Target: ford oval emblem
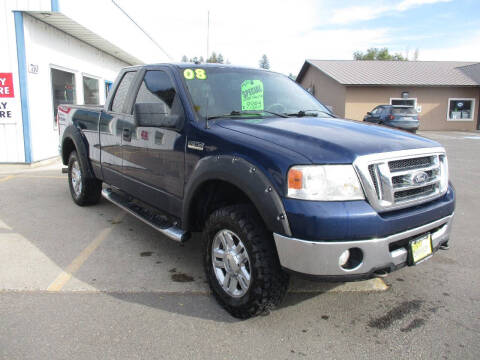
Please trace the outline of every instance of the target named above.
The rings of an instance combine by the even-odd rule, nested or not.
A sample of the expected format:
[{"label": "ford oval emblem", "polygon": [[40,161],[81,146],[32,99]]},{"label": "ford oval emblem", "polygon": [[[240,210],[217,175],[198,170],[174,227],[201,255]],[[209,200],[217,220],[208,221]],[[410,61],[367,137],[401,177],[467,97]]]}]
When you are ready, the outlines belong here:
[{"label": "ford oval emblem", "polygon": [[412,177],[412,180],[413,184],[418,185],[420,185],[424,183],[428,180],[429,177],[427,173],[422,171],[423,172],[419,172],[415,173]]}]

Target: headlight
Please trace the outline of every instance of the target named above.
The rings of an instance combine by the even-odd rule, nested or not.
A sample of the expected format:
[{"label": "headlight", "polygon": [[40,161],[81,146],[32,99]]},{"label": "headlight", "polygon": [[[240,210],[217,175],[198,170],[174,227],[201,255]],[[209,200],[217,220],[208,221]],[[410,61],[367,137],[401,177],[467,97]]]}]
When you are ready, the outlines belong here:
[{"label": "headlight", "polygon": [[307,200],[330,201],[335,201],[358,200],[364,199],[364,195],[356,173],[352,165],[305,165],[291,167],[288,173],[288,197]]}]

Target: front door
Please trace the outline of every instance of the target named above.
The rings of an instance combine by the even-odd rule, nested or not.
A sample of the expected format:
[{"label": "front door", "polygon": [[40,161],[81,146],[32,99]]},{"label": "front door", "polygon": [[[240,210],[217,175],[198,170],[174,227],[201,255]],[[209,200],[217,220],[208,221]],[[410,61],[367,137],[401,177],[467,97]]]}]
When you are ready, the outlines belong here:
[{"label": "front door", "polygon": [[[130,134],[128,142],[124,137],[122,142],[123,156],[122,170],[126,184],[125,190],[141,200],[154,206],[160,204],[166,210],[175,216],[179,212],[184,186],[184,167],[185,137],[182,127],[184,116],[184,111],[173,80],[168,69],[156,69],[144,71],[143,78],[138,87],[135,103],[130,111],[132,115],[124,126],[123,132]],[[133,115],[136,103],[159,103],[163,105],[167,113],[173,115],[178,115],[178,125],[176,129],[162,127],[158,124],[153,123],[148,126],[142,126],[138,124]]]}]

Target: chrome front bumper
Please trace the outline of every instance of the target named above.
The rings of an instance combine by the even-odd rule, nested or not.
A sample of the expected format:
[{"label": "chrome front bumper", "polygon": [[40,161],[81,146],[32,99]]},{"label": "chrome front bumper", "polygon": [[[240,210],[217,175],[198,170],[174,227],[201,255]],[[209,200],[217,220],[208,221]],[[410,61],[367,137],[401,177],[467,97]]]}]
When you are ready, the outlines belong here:
[{"label": "chrome front bumper", "polygon": [[[390,244],[431,232],[432,246],[434,251],[438,250],[439,246],[449,240],[453,215],[454,214],[425,225],[383,238],[365,240],[316,242],[290,238],[274,233],[274,238],[282,267],[288,270],[312,276],[339,278],[356,278],[367,277],[375,271],[386,269],[392,270],[407,264],[408,256],[407,244],[390,251]],[[363,254],[363,259],[359,265],[352,269],[344,269],[339,264],[339,257],[346,249],[359,248]]]}]

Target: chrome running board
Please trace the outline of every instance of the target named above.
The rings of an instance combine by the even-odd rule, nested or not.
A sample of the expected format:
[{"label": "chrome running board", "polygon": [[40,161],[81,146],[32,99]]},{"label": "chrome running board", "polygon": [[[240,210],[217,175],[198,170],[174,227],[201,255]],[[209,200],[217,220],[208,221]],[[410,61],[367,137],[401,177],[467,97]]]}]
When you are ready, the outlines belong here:
[{"label": "chrome running board", "polygon": [[102,196],[106,199],[137,218],[172,240],[179,242],[185,242],[188,238],[188,233],[172,224],[167,221],[164,217],[157,215],[135,203],[130,201],[117,192],[116,192],[109,188],[107,188],[102,190]]}]

